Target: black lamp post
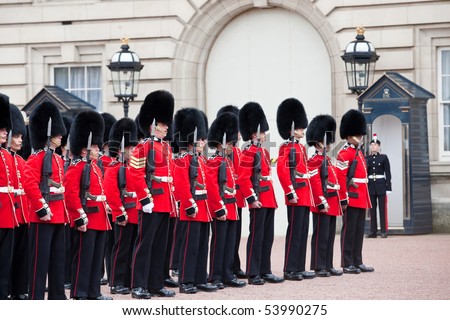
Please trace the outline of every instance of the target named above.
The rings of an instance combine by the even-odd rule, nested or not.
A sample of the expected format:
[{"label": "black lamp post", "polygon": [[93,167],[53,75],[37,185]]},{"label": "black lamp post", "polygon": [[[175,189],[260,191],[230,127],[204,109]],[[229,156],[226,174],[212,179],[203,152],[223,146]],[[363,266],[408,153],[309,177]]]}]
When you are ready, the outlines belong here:
[{"label": "black lamp post", "polygon": [[375,64],[379,57],[376,53],[375,48],[371,42],[365,40],[364,33],[365,29],[362,27],[358,27],[356,39],[348,44],[343,55],[341,57],[345,63],[346,73],[348,88],[354,93],[360,94],[367,88],[369,84],[373,82]]},{"label": "black lamp post", "polygon": [[121,51],[116,52],[112,57],[109,65],[107,66],[111,71],[114,93],[115,97],[117,97],[119,101],[123,101],[124,117],[128,117],[129,101],[133,101],[137,95],[140,73],[143,67],[137,54],[129,50],[128,42],[128,38],[123,38],[122,41]]}]

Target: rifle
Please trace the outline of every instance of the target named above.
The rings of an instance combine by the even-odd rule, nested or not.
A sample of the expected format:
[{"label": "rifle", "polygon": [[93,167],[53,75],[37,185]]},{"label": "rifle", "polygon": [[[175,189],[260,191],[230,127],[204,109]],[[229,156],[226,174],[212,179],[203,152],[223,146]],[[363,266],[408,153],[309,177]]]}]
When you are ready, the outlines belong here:
[{"label": "rifle", "polygon": [[70,165],[71,160],[70,159],[70,142],[69,144],[70,135],[67,137],[66,150],[64,166],[64,172],[67,172],[68,168]]},{"label": "rifle", "polygon": [[155,165],[155,155],[154,144],[155,128],[156,124],[155,119],[153,119],[151,132],[150,137],[150,148],[148,152],[147,158],[146,173],[146,182],[151,194],[153,194],[152,181],[154,179]]},{"label": "rifle", "polygon": [[219,168],[218,178],[220,195],[223,201],[225,202],[225,192],[233,193],[234,190],[226,185],[227,179],[227,163],[225,151],[227,147],[226,140],[226,133],[224,133],[222,145],[222,161]]},{"label": "rifle", "polygon": [[80,189],[80,197],[82,206],[86,213],[88,213],[87,206],[87,201],[90,195],[89,191],[90,183],[91,161],[90,157],[90,153],[92,141],[92,132],[90,132],[88,139],[86,160],[87,162],[83,169],[82,173]]},{"label": "rifle", "polygon": [[12,135],[12,130],[11,128],[8,134],[7,146],[7,150],[10,154],[11,153],[11,149]]},{"label": "rifle", "polygon": [[190,187],[190,191],[192,196],[194,200],[197,200],[198,198],[195,193],[195,190],[197,186],[204,190],[205,186],[202,184],[198,183],[197,179],[198,175],[198,156],[196,148],[197,148],[197,126],[194,131],[193,150],[193,156],[190,161],[189,173]]},{"label": "rifle", "polygon": [[40,183],[39,187],[43,197],[47,203],[50,198],[50,189],[52,170],[52,159],[53,151],[50,147],[51,143],[51,138],[52,120],[53,119],[49,118],[47,129],[47,145],[45,149],[45,153],[42,165],[42,174]]},{"label": "rifle", "polygon": [[125,196],[129,197],[133,197],[132,193],[127,192],[126,187],[126,162],[124,154],[125,154],[124,137],[123,135],[121,143],[121,165],[119,169],[118,176],[118,185],[120,193],[120,198],[123,205],[126,209],[135,207],[135,203],[134,202],[126,204],[124,200]]},{"label": "rifle", "polygon": [[260,139],[260,124],[258,124],[257,131],[257,150],[255,154],[253,165],[253,169],[252,182],[253,187],[257,200],[259,199],[260,184],[261,172],[261,153],[260,148],[261,144]]},{"label": "rifle", "polygon": [[358,141],[358,145],[356,149],[355,157],[352,163],[351,164],[349,169],[347,173],[347,182],[346,180],[347,189],[347,191],[351,184],[354,188],[358,188],[359,186],[352,181],[353,180],[356,169],[358,162],[357,157],[360,150],[361,145],[359,140],[356,139],[356,137],[353,138],[357,141]]},{"label": "rifle", "polygon": [[291,128],[291,147],[289,151],[289,158],[288,162],[290,175],[291,182],[293,187],[295,188],[296,186],[296,175],[295,170],[296,164],[296,160],[295,139],[294,132],[295,128],[295,124],[293,120]]},{"label": "rifle", "polygon": [[324,135],[323,146],[323,154],[324,158],[321,165],[320,171],[320,175],[322,183],[322,191],[325,198],[329,197],[328,196],[327,186],[328,184],[328,162],[326,152],[327,142],[326,131]]}]

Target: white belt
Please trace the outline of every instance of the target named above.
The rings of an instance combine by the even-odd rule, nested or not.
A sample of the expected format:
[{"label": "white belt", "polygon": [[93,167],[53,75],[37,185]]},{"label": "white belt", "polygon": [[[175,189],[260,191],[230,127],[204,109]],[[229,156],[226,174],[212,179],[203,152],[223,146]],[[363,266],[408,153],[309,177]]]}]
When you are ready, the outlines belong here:
[{"label": "white belt", "polygon": [[231,195],[232,196],[236,195],[236,191],[237,190],[233,189],[233,192],[227,191],[229,190],[224,190],[224,193],[227,195]]},{"label": "white belt", "polygon": [[386,177],[383,175],[378,175],[372,174],[374,175],[371,175],[367,178],[372,179],[383,179]]},{"label": "white belt", "polygon": [[340,190],[340,185],[338,184],[334,184],[333,186],[327,185],[327,189],[336,190]]},{"label": "white belt", "polygon": [[0,187],[0,193],[14,193],[15,189],[11,186],[6,186],[8,187]]},{"label": "white belt", "polygon": [[137,196],[136,192],[127,192],[125,195],[126,197],[131,198],[137,198]]},{"label": "white belt", "polygon": [[91,195],[86,199],[88,200],[98,202],[106,201],[106,196],[104,195]]},{"label": "white belt", "polygon": [[14,189],[14,192],[16,196],[20,196],[25,195],[25,191],[22,189]]},{"label": "white belt", "polygon": [[364,178],[353,178],[352,181],[356,183],[367,183],[368,181],[368,179]]},{"label": "white belt", "polygon": [[61,194],[64,193],[65,189],[62,185],[61,187],[57,188],[55,187],[51,187],[49,188],[50,192],[57,194]]},{"label": "white belt", "polygon": [[271,181],[272,179],[272,177],[270,176],[260,176],[260,180],[265,181]]},{"label": "white belt", "polygon": [[307,173],[303,174],[298,172],[294,175],[296,175],[296,178],[300,178],[309,179],[311,177],[310,173]]},{"label": "white belt", "polygon": [[173,178],[172,177],[164,176],[154,176],[154,180],[158,182],[172,183],[173,182]]},{"label": "white belt", "polygon": [[195,195],[200,195],[207,194],[207,190],[206,189],[204,190],[195,190]]}]

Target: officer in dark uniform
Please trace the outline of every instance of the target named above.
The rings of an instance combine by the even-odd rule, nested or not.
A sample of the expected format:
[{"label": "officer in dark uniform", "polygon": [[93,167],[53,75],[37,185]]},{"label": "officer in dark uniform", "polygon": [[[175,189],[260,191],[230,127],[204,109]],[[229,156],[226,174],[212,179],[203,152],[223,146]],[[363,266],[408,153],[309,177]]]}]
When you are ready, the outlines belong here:
[{"label": "officer in dark uniform", "polygon": [[387,197],[386,193],[391,191],[391,179],[390,164],[387,155],[380,153],[380,149],[381,143],[376,134],[373,134],[373,138],[370,143],[371,151],[370,155],[366,156],[367,169],[369,182],[368,183],[369,191],[372,207],[370,210],[370,232],[367,237],[370,238],[377,238],[377,202],[380,215],[380,222],[381,238],[387,238],[387,223],[388,219],[387,214]]}]

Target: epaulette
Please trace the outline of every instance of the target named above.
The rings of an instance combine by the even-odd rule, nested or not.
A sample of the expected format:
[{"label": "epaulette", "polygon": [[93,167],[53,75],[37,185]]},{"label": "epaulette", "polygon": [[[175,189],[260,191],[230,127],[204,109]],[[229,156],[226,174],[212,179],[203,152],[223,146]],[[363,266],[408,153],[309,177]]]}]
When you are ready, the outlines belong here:
[{"label": "epaulette", "polygon": [[346,150],[351,146],[348,144],[344,144],[341,149],[342,150]]},{"label": "epaulette", "polygon": [[184,152],[178,155],[180,156],[177,158],[181,159],[187,156],[188,154],[188,152]]},{"label": "epaulette", "polygon": [[84,161],[80,158],[76,159],[75,159],[71,161],[70,165],[72,166],[72,165],[74,166],[81,162],[82,161]]},{"label": "epaulette", "polygon": [[216,153],[214,154],[209,157],[208,156],[208,160],[213,160],[217,157],[220,156]]},{"label": "epaulette", "polygon": [[36,155],[40,153],[45,151],[44,150],[44,149],[40,149],[36,150],[31,154]]},{"label": "epaulette", "polygon": [[115,166],[115,165],[120,163],[120,160],[119,162],[116,158],[116,160],[113,160],[113,161],[109,163],[108,167],[112,167]]}]

